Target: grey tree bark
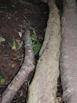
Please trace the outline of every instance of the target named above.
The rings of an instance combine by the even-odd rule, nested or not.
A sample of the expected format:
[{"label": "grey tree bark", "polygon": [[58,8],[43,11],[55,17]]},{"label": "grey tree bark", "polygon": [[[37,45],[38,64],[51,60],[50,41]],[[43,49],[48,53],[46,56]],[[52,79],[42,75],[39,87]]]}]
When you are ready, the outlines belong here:
[{"label": "grey tree bark", "polygon": [[54,0],[49,0],[51,1],[47,1],[49,2],[49,6],[50,10],[49,18],[46,31],[45,36],[44,42],[42,48],[40,52],[40,58],[37,65],[35,75],[29,89],[29,96],[28,103],[54,103],[58,102],[56,100],[57,84],[57,80],[59,75],[59,63],[60,47],[60,43],[61,39],[60,32],[60,18],[58,12],[58,10],[54,2]]},{"label": "grey tree bark", "polygon": [[70,103],[77,103],[77,12],[76,1],[74,0],[66,0],[65,2],[64,9],[64,13],[62,19],[62,40],[61,55],[62,53],[61,58],[60,64],[61,72],[61,77],[63,89],[63,97],[65,102]]}]

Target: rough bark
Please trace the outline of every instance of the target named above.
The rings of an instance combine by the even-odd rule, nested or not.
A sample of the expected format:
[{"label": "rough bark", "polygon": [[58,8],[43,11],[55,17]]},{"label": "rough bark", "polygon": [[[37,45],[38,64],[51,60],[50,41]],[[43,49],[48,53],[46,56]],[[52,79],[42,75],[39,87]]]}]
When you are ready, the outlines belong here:
[{"label": "rough bark", "polygon": [[23,84],[24,82],[28,82],[28,77],[29,77],[31,72],[34,70],[34,66],[33,61],[34,63],[34,58],[31,44],[30,37],[30,33],[28,30],[25,34],[25,38],[24,36],[25,42],[25,57],[24,62],[21,68],[18,73],[14,78],[12,81],[8,86],[4,92],[2,96],[1,102],[0,103],[11,103],[12,100],[15,95],[20,88]]},{"label": "rough bark", "polygon": [[60,19],[57,8],[56,7],[54,3],[54,2],[49,1],[50,11],[49,18],[46,31],[45,38],[42,49],[41,50],[40,54],[40,58],[37,65],[35,75],[29,89],[29,96],[28,103],[55,103],[56,101],[56,97],[57,85],[57,81],[59,74],[59,59],[60,49],[59,51],[60,45],[60,39],[61,41],[60,32]]},{"label": "rough bark", "polygon": [[77,14],[76,1],[74,0],[66,0],[64,10],[64,14],[62,20],[62,42],[61,55],[62,53],[61,58],[61,63],[60,61],[61,67],[61,77],[63,89],[63,97],[65,102],[70,103],[77,103]]}]

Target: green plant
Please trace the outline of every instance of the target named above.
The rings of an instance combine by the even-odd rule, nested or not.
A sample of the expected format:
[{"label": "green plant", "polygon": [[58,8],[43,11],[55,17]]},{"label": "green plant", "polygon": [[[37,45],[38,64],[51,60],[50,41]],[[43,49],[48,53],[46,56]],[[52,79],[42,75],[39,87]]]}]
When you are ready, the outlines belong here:
[{"label": "green plant", "polygon": [[0,44],[3,42],[5,42],[5,38],[4,38],[0,36]]},{"label": "green plant", "polygon": [[37,35],[35,31],[32,31],[31,37],[33,50],[35,55],[38,53],[39,53],[39,52],[41,48],[41,44],[39,40],[37,39]]},{"label": "green plant", "polygon": [[12,50],[17,50],[21,48],[23,43],[22,41],[20,42],[19,40],[13,39],[11,43],[9,43],[10,46]]},{"label": "green plant", "polygon": [[0,74],[0,85],[3,85],[5,82],[5,77],[4,79],[3,75]]}]

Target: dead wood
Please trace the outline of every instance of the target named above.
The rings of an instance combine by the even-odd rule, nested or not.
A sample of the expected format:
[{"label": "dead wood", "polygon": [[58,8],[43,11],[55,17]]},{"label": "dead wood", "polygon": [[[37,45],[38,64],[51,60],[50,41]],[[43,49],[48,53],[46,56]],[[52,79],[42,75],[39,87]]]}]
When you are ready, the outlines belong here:
[{"label": "dead wood", "polygon": [[11,103],[11,102],[13,98],[16,94],[17,92],[26,80],[26,82],[28,82],[28,78],[30,74],[34,69],[34,57],[33,53],[32,48],[30,37],[30,33],[28,29],[27,32],[26,31],[24,39],[25,41],[25,57],[24,62],[21,68],[10,84],[8,86],[2,95],[1,102],[0,103]]}]

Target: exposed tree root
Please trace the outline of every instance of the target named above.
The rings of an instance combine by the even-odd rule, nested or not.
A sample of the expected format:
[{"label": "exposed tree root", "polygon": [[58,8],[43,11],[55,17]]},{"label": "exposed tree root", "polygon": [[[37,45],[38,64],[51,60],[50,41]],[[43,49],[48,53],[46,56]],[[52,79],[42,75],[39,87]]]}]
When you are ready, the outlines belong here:
[{"label": "exposed tree root", "polygon": [[57,80],[59,76],[59,63],[60,47],[60,43],[61,39],[60,32],[60,17],[58,13],[58,10],[54,2],[54,0],[50,0],[48,1],[50,10],[49,18],[46,31],[45,38],[42,48],[40,52],[40,58],[37,65],[35,75],[29,89],[29,96],[28,103],[54,103],[58,102],[56,100],[57,84]]},{"label": "exposed tree root", "polygon": [[32,48],[30,37],[30,33],[28,30],[25,34],[24,41],[25,39],[25,57],[24,62],[21,68],[18,73],[14,78],[10,84],[8,86],[4,92],[2,96],[1,101],[0,103],[11,103],[12,100],[15,95],[19,89],[23,84],[25,81],[28,82],[28,78],[30,75],[30,74],[34,69],[34,57],[33,53]]}]

